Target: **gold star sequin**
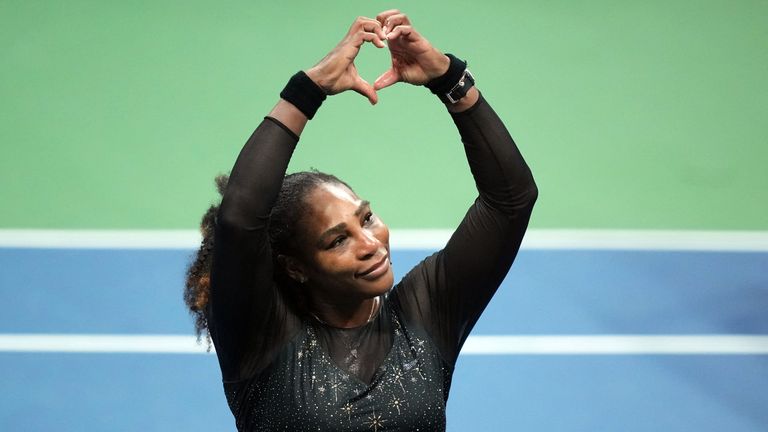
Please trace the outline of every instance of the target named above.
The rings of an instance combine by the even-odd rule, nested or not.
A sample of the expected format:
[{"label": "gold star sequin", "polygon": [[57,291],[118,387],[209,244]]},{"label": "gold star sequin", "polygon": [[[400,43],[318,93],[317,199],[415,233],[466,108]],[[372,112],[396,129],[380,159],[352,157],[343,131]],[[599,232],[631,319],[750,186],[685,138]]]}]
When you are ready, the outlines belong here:
[{"label": "gold star sequin", "polygon": [[348,414],[348,420],[350,423],[351,425],[351,412],[353,407],[352,406],[348,401],[341,409]]},{"label": "gold star sequin", "polygon": [[401,414],[400,409],[403,403],[404,402],[396,397],[393,397],[392,401],[390,402],[390,406],[391,406],[397,409],[398,415]]},{"label": "gold star sequin", "polygon": [[378,430],[381,426],[383,429],[383,423],[386,421],[381,419],[382,415],[376,415],[375,410],[372,415],[368,417],[369,423],[368,422],[369,429],[373,429],[375,431],[373,432],[378,432]]}]

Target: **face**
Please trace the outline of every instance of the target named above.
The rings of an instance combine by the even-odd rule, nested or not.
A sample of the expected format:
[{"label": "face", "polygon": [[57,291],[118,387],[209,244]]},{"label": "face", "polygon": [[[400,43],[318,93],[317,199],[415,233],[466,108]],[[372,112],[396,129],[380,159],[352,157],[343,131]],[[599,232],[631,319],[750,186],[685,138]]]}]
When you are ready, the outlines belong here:
[{"label": "face", "polygon": [[385,293],[392,287],[394,278],[390,263],[389,234],[388,228],[372,211],[368,202],[362,200],[343,185],[327,183],[314,189],[308,196],[309,209],[302,222],[304,254],[297,266],[312,290],[311,296],[322,295],[326,301],[336,302],[357,301]]}]

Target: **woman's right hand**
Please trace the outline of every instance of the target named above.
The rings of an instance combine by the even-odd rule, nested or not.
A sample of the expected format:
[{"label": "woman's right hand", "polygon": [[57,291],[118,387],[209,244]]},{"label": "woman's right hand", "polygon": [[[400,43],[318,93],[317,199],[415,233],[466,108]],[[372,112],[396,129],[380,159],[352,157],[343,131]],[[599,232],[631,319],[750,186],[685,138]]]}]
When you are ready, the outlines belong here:
[{"label": "woman's right hand", "polygon": [[329,95],[337,94],[347,90],[352,90],[368,98],[371,104],[376,104],[378,98],[374,87],[360,76],[355,66],[354,61],[363,43],[370,42],[379,48],[384,48],[386,39],[379,21],[364,17],[359,17],[354,22],[346,35],[336,47],[324,57],[321,61],[311,68],[305,71],[306,75]]}]

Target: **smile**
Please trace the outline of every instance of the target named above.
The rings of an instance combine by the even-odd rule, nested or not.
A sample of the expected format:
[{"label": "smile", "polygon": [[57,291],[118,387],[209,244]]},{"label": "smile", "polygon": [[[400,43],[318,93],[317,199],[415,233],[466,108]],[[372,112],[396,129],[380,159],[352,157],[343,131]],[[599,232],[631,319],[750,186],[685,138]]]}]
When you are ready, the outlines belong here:
[{"label": "smile", "polygon": [[387,272],[388,268],[389,260],[389,254],[385,254],[383,258],[378,262],[369,268],[364,271],[360,273],[356,274],[356,277],[366,280],[372,280],[376,279]]}]

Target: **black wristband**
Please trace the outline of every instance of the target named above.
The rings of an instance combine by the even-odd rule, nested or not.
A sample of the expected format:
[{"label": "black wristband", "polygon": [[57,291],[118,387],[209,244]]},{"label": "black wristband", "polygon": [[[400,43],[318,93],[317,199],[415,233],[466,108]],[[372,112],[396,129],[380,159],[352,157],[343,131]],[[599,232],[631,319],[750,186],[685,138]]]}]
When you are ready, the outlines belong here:
[{"label": "black wristband", "polygon": [[326,98],[325,92],[301,70],[292,76],[280,94],[280,97],[292,104],[303,113],[305,114],[308,119],[312,119],[323,102]]},{"label": "black wristband", "polygon": [[433,93],[437,95],[442,99],[444,95],[451,91],[461,79],[467,67],[467,63],[451,54],[445,54],[450,60],[450,64],[446,73],[439,77],[433,79],[424,85]]}]

